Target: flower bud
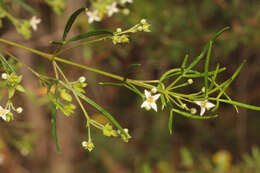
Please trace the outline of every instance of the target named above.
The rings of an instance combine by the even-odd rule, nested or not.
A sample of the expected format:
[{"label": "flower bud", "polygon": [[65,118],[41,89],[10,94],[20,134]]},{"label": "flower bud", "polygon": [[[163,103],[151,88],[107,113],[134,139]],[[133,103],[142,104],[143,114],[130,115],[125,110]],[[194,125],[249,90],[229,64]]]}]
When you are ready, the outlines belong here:
[{"label": "flower bud", "polygon": [[83,76],[82,76],[78,79],[80,83],[84,83],[86,80],[87,79]]},{"label": "flower bud", "polygon": [[121,31],[122,33],[122,29],[121,28],[117,28],[116,32],[120,33]]},{"label": "flower bud", "polygon": [[157,94],[157,88],[155,87],[154,86],[151,90],[151,92],[155,94],[156,92]]},{"label": "flower bud", "polygon": [[1,75],[2,79],[6,80],[8,76],[8,74],[6,73],[2,73],[2,77]]},{"label": "flower bud", "polygon": [[23,108],[22,107],[18,107],[16,110],[17,113],[19,114],[23,112]]},{"label": "flower bud", "polygon": [[188,81],[188,84],[193,84],[193,79],[188,79],[187,83]]},{"label": "flower bud", "polygon": [[198,111],[194,108],[191,108],[190,112],[192,113],[190,114],[196,114],[197,112]]}]

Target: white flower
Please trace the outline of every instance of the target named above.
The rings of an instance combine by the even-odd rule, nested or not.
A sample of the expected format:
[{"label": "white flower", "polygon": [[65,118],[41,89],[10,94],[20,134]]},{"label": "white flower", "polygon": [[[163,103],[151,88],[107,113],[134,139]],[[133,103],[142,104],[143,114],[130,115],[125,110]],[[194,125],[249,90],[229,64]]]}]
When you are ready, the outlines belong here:
[{"label": "white flower", "polygon": [[88,141],[84,141],[82,142],[82,146],[83,148],[88,150],[90,153],[94,148],[95,147],[93,142],[90,140]]},{"label": "white flower", "polygon": [[203,100],[205,101],[195,101],[195,103],[201,107],[201,111],[200,114],[201,116],[204,115],[204,114],[207,108],[207,110],[208,110],[216,106],[215,105],[215,104],[212,103],[207,100]]},{"label": "white flower", "polygon": [[6,80],[8,78],[8,74],[6,73],[2,73],[1,78],[2,76],[2,79]]},{"label": "white flower", "polygon": [[154,86],[151,90],[151,92],[155,94],[156,92],[157,94],[157,88],[155,87]]},{"label": "white flower", "polygon": [[22,107],[18,107],[16,110],[18,114],[22,113],[23,112],[23,108]]},{"label": "white flower", "polygon": [[149,91],[145,90],[145,94],[146,100],[142,103],[141,108],[145,108],[146,110],[150,110],[151,108],[155,110],[157,113],[157,106],[155,102],[156,102],[156,101],[160,96],[160,94],[157,94],[153,96],[151,94]]},{"label": "white flower", "polygon": [[91,11],[87,11],[86,14],[89,18],[88,20],[89,24],[93,23],[95,21],[101,21],[100,17],[98,15],[98,11],[96,10],[92,12]]},{"label": "white flower", "polygon": [[3,120],[7,121],[7,117],[6,116],[10,111],[10,110],[2,108],[2,106],[0,106],[0,116]]},{"label": "white flower", "polygon": [[106,6],[106,8],[108,11],[108,16],[110,17],[115,13],[119,12],[119,10],[116,6],[118,5],[116,4],[118,3],[114,2],[110,5]]},{"label": "white flower", "polygon": [[193,84],[193,79],[189,79],[187,80],[188,84]]},{"label": "white flower", "polygon": [[125,4],[126,3],[132,3],[134,1],[132,0],[121,0],[121,3]]},{"label": "white flower", "polygon": [[83,76],[82,76],[78,79],[80,83],[84,83],[86,80],[87,79]]},{"label": "white flower", "polygon": [[40,22],[41,24],[41,19],[36,17],[37,16],[33,16],[30,21],[30,24],[34,31],[38,30],[37,29],[37,26]]}]

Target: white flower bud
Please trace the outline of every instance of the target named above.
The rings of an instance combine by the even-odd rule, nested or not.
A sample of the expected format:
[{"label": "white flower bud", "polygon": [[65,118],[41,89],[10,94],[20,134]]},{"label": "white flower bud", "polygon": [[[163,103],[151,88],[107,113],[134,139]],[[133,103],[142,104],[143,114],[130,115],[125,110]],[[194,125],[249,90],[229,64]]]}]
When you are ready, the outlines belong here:
[{"label": "white flower bud", "polygon": [[23,112],[23,108],[22,107],[18,107],[16,110],[17,113],[19,114]]},{"label": "white flower bud", "polygon": [[122,33],[122,29],[121,28],[117,28],[116,32],[120,33],[121,31]]},{"label": "white flower bud", "polygon": [[154,86],[151,90],[152,93],[157,93],[157,88],[155,87]]},{"label": "white flower bud", "polygon": [[204,94],[205,92],[205,88],[204,86],[201,90]]},{"label": "white flower bud", "polygon": [[193,84],[193,79],[188,79],[187,83],[188,81],[188,84]]},{"label": "white flower bud", "polygon": [[130,14],[130,10],[127,8],[126,8],[122,10],[122,13],[125,15],[129,15]]},{"label": "white flower bud", "polygon": [[142,25],[141,27],[140,25],[137,29],[139,30],[137,31],[142,31],[143,29]]},{"label": "white flower bud", "polygon": [[192,113],[190,114],[196,114],[197,112],[198,111],[194,108],[191,108],[190,112]]},{"label": "white flower bud", "polygon": [[6,80],[8,76],[8,74],[6,73],[2,73],[2,77],[1,75],[2,79]]},{"label": "white flower bud", "polygon": [[141,22],[141,24],[144,24],[142,25],[147,24],[146,19],[142,19]]},{"label": "white flower bud", "polygon": [[80,83],[84,83],[86,80],[87,79],[83,76],[82,76],[78,79]]}]

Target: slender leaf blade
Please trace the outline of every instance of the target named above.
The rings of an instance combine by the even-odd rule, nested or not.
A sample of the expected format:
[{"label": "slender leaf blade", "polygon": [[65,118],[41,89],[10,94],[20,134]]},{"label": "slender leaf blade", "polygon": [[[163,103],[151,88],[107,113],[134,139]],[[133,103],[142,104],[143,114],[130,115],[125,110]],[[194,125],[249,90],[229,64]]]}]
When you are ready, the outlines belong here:
[{"label": "slender leaf blade", "polygon": [[[57,133],[56,126],[56,105],[53,99],[51,98],[50,93],[51,88],[53,85],[52,83],[48,85],[47,90],[47,94],[50,99],[51,103],[51,116],[52,114],[51,118],[52,134],[53,140],[56,146],[57,151],[60,153],[61,153],[61,151],[60,147],[58,143]],[[58,88],[56,83],[55,86],[54,99],[56,100],[57,98]]]},{"label": "slender leaf blade", "polygon": [[105,30],[94,30],[96,31],[91,31],[80,34],[66,41],[65,40],[65,44],[75,41],[82,40],[80,39],[85,39],[93,36],[104,35],[104,34],[113,35],[113,32]]},{"label": "slender leaf blade", "polygon": [[171,110],[175,112],[188,118],[195,119],[200,119],[204,120],[209,119],[216,118],[219,116],[217,115],[204,116],[189,114],[191,113],[181,111],[177,109],[172,108]]},{"label": "slender leaf blade", "polygon": [[66,26],[65,27],[63,35],[62,40],[65,41],[68,33],[70,30],[72,26],[72,25],[80,13],[86,9],[84,8],[80,8],[77,10],[72,14],[67,22]]},{"label": "slender leaf blade", "polygon": [[173,132],[173,114],[174,110],[173,112],[171,109],[169,118],[168,123],[168,128],[171,135]]}]

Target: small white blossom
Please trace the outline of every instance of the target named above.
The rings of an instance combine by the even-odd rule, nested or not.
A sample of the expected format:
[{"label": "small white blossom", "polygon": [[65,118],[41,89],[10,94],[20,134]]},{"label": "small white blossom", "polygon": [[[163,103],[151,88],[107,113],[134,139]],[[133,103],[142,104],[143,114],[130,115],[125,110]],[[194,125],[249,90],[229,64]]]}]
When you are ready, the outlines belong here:
[{"label": "small white blossom", "polygon": [[88,141],[84,141],[82,142],[82,146],[83,148],[88,150],[90,153],[94,148],[95,147],[93,142],[90,140]]},{"label": "small white blossom", "polygon": [[121,28],[117,28],[116,31],[118,33],[122,32],[122,29]]},{"label": "small white blossom", "polygon": [[142,23],[140,24],[146,25],[144,24],[148,24],[147,23],[146,19],[142,19],[140,22]]},{"label": "small white blossom", "polygon": [[18,114],[22,113],[23,112],[23,108],[22,107],[18,107],[16,110]]},{"label": "small white blossom", "polygon": [[36,17],[37,16],[33,16],[30,21],[30,24],[33,30],[36,31],[37,30],[37,26],[40,22],[41,24],[41,19]]},{"label": "small white blossom", "polygon": [[188,84],[193,84],[193,79],[189,79],[187,80]]},{"label": "small white blossom", "polygon": [[203,100],[205,101],[195,101],[195,103],[201,107],[201,111],[200,114],[201,116],[204,115],[205,111],[210,109],[216,106],[215,105],[215,104],[212,103],[207,100]]},{"label": "small white blossom", "polygon": [[155,110],[157,113],[157,107],[156,103],[155,103],[158,98],[159,100],[160,94],[157,94],[153,96],[151,94],[149,91],[145,90],[145,94],[146,100],[142,103],[141,108],[145,108],[146,110],[150,110],[151,108]]},{"label": "small white blossom", "polygon": [[191,108],[190,110],[191,114],[196,114],[197,112],[198,111],[194,108]]},{"label": "small white blossom", "polygon": [[86,80],[87,79],[83,76],[82,76],[78,79],[80,83],[84,83]]},{"label": "small white blossom", "polygon": [[156,92],[157,94],[157,88],[155,87],[154,86],[151,90],[151,92],[155,94]]},{"label": "small white blossom", "polygon": [[96,10],[92,12],[91,11],[87,11],[86,14],[88,17],[89,18],[88,21],[89,24],[93,23],[94,21],[98,21],[96,22],[101,21],[100,17],[98,15],[98,11]]},{"label": "small white blossom", "polygon": [[121,0],[121,3],[125,4],[126,3],[132,3],[134,1],[132,0]]},{"label": "small white blossom", "polygon": [[110,17],[115,13],[119,12],[119,10],[116,6],[118,5],[116,4],[118,3],[114,2],[110,5],[106,6],[106,8],[108,11],[108,16]]},{"label": "small white blossom", "polygon": [[2,79],[6,80],[8,78],[8,74],[6,73],[2,73],[1,78],[2,76]]},{"label": "small white blossom", "polygon": [[10,110],[2,108],[2,106],[0,106],[0,116],[3,120],[7,121],[7,117],[6,116],[10,111]]}]

